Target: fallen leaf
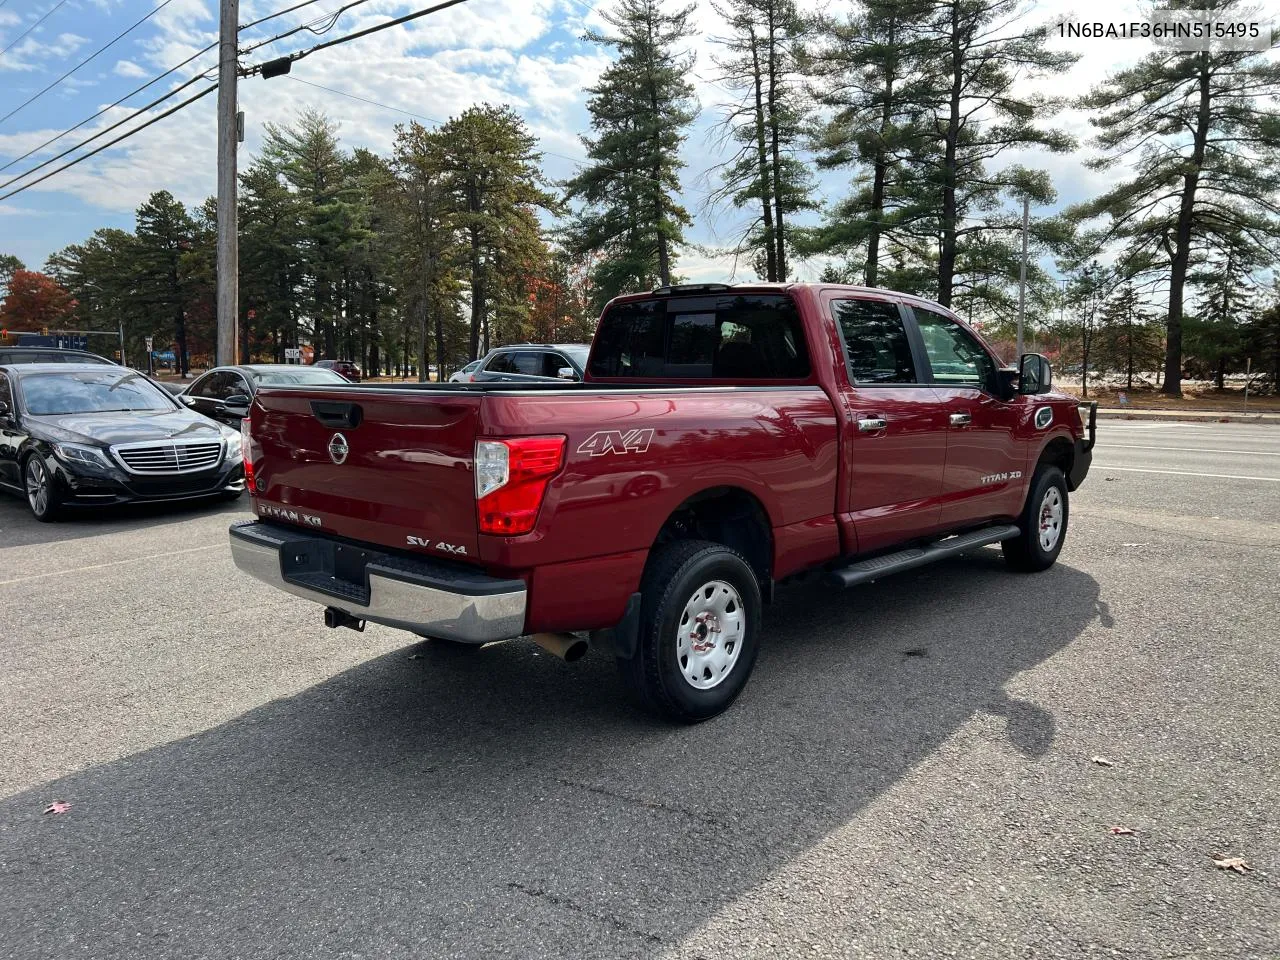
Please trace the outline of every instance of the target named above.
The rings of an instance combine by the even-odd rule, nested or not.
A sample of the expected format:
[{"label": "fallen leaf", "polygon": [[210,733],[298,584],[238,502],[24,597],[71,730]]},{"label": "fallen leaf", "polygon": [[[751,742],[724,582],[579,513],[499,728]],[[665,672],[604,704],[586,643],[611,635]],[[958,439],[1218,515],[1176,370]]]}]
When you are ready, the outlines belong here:
[{"label": "fallen leaf", "polygon": [[67,812],[72,805],[68,802],[56,800],[43,810],[43,814],[61,814]]},{"label": "fallen leaf", "polygon": [[1119,826],[1112,826],[1109,831],[1111,835],[1122,836],[1136,835],[1137,831],[1131,828]]},{"label": "fallen leaf", "polygon": [[1109,759],[1102,756],[1094,756],[1090,759],[1095,764],[1106,767],[1111,767],[1115,764]]},{"label": "fallen leaf", "polygon": [[1253,868],[1243,858],[1235,857],[1225,857],[1222,854],[1210,856],[1214,864],[1220,869],[1229,869],[1241,874],[1252,871]]}]

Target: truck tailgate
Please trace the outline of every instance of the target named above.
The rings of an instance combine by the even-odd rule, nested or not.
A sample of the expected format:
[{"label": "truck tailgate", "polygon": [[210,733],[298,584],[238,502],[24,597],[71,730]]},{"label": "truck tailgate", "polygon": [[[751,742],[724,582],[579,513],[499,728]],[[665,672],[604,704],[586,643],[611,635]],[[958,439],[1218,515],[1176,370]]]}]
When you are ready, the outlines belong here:
[{"label": "truck tailgate", "polygon": [[400,393],[355,387],[314,389],[264,389],[257,394],[250,416],[258,513],[263,519],[300,525],[375,544],[436,556],[474,559],[479,550],[472,466],[482,398],[478,394]]}]

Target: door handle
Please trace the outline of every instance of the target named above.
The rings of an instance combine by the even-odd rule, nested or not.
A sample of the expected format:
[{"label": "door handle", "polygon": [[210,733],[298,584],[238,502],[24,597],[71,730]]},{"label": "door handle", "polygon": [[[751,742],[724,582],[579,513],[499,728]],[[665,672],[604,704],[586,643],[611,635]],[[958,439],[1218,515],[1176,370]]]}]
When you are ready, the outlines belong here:
[{"label": "door handle", "polygon": [[970,413],[954,413],[950,415],[950,424],[954,427],[961,427],[969,425],[972,421],[972,417]]},{"label": "door handle", "polygon": [[859,431],[868,433],[883,430],[887,427],[887,421],[883,418],[864,418],[857,421]]}]

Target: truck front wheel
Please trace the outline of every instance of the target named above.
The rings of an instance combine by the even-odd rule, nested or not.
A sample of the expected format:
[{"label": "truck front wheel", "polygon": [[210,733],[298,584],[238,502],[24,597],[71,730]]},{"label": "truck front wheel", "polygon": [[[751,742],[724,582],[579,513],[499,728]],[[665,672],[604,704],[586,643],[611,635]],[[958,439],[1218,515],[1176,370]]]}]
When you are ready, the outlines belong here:
[{"label": "truck front wheel", "polygon": [[1019,523],[1021,534],[1016,538],[1002,542],[1002,549],[1008,565],[1013,569],[1025,572],[1043,571],[1054,564],[1064,544],[1069,515],[1068,491],[1065,476],[1060,468],[1052,464],[1041,463],[1035,472]]},{"label": "truck front wheel", "polygon": [[618,659],[623,680],[647,710],[665,718],[686,723],[700,722],[724,711],[744,688],[756,661],[762,605],[759,584],[749,564],[739,553],[721,544],[697,540],[674,542],[658,547],[651,556],[642,584],[641,620],[635,657]]}]

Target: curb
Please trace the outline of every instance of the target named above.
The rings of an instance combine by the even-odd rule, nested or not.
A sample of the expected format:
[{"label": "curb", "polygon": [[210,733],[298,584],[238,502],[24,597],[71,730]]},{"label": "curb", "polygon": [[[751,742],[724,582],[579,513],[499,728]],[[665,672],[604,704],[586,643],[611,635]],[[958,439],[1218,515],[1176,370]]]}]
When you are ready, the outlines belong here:
[{"label": "curb", "polygon": [[1175,411],[1113,408],[1099,408],[1096,415],[1100,418],[1131,420],[1160,420],[1194,422],[1257,423],[1280,425],[1280,413],[1265,413],[1249,414],[1226,411]]}]

